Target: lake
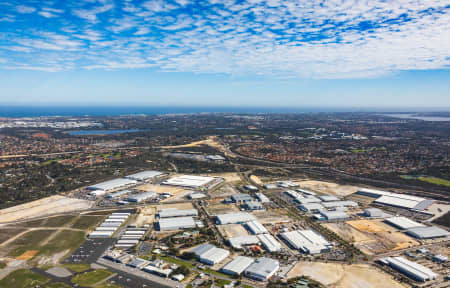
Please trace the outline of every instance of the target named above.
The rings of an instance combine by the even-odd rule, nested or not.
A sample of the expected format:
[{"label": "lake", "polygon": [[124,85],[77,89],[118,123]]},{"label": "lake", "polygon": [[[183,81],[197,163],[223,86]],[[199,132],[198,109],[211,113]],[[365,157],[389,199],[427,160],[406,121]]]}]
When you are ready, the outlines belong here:
[{"label": "lake", "polygon": [[85,130],[71,131],[66,134],[68,134],[74,136],[93,135],[109,135],[116,134],[131,133],[143,131],[145,130],[135,129],[127,129],[125,130]]}]

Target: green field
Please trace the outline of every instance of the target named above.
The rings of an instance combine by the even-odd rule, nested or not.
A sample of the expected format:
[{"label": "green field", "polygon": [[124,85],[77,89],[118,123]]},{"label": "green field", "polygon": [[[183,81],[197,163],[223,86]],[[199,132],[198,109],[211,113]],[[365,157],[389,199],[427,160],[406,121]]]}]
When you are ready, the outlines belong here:
[{"label": "green field", "polygon": [[441,185],[443,186],[450,187],[450,180],[448,180],[436,177],[428,176],[420,176],[404,175],[399,176],[404,179],[411,180],[418,180],[429,183],[437,185]]},{"label": "green field", "polygon": [[50,236],[55,230],[37,230],[28,232],[8,245],[12,248],[7,255],[16,257],[20,255],[29,250],[36,250],[40,251],[41,247],[40,248],[40,243]]},{"label": "green field", "polygon": [[44,288],[70,288],[72,287],[64,283],[60,282],[54,282],[56,283],[51,283],[43,287]]},{"label": "green field", "polygon": [[2,269],[6,267],[8,265],[6,263],[2,262],[0,262],[0,269]]},{"label": "green field", "polygon": [[72,224],[72,228],[85,230],[93,228],[99,224],[105,218],[102,216],[81,216]]},{"label": "green field", "polygon": [[114,273],[107,270],[99,269],[97,270],[96,270],[80,274],[77,275],[72,278],[72,283],[77,284],[84,287],[91,287],[97,283],[101,281],[114,274]]},{"label": "green field", "polygon": [[85,238],[85,233],[80,231],[64,230],[60,232],[52,239],[45,245],[39,249],[41,254],[50,255],[61,252],[67,250],[73,251],[77,248],[84,242]]},{"label": "green field", "polygon": [[0,287],[17,288],[33,288],[37,286],[41,286],[50,281],[51,280],[41,275],[31,271],[27,269],[21,269],[12,272],[0,281]]},{"label": "green field", "polygon": [[419,177],[418,179],[425,182],[431,183],[437,185],[442,185],[448,187],[450,187],[450,181],[445,179],[434,177]]},{"label": "green field", "polygon": [[24,231],[26,231],[26,229],[16,228],[18,229],[0,229],[0,243],[2,243],[11,238],[23,232]]},{"label": "green field", "polygon": [[73,272],[77,273],[86,271],[90,269],[90,264],[64,264],[63,267],[67,268]]}]

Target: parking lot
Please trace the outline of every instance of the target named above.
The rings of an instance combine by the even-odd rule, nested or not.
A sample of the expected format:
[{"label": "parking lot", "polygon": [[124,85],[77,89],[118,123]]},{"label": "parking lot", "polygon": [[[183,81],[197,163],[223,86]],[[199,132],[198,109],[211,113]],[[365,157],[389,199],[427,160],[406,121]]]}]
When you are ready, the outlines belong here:
[{"label": "parking lot", "polygon": [[104,239],[88,239],[74,252],[63,262],[68,263],[85,263],[90,264],[96,262],[99,257],[110,247],[115,243],[116,239],[110,238],[106,238]]}]

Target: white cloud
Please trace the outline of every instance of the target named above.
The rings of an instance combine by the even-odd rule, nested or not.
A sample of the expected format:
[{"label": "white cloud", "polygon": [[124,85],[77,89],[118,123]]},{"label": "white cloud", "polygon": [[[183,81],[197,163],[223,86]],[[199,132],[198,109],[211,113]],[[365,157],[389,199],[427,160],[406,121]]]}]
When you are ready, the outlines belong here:
[{"label": "white cloud", "polygon": [[18,12],[23,14],[27,14],[32,13],[36,11],[36,8],[30,6],[20,5],[16,7],[17,11]]},{"label": "white cloud", "polygon": [[[376,77],[403,70],[440,69],[450,67],[450,11],[450,0],[393,0],[389,2],[379,1],[345,0],[323,1],[272,0],[237,2],[228,0],[197,3],[206,6],[187,15],[181,7],[186,7],[194,2],[181,0],[174,2],[156,0],[148,1],[141,4],[125,2],[112,11],[114,5],[108,1],[86,0],[79,4],[54,11],[42,8],[40,12],[56,14],[69,10],[83,21],[80,25],[67,24],[57,32],[46,34],[29,31],[35,37],[25,37],[19,31],[8,39],[10,51],[21,53],[18,59],[32,67],[83,67],[91,69],[111,69],[157,67],[164,71],[177,71],[203,73],[225,73],[237,75],[269,75],[274,77],[303,78],[339,78]],[[51,52],[46,63],[35,63],[44,54],[43,50]],[[63,21],[61,17],[54,17],[47,21]],[[98,17],[98,15],[109,11],[108,17]],[[45,32],[48,27],[33,27]]]}]

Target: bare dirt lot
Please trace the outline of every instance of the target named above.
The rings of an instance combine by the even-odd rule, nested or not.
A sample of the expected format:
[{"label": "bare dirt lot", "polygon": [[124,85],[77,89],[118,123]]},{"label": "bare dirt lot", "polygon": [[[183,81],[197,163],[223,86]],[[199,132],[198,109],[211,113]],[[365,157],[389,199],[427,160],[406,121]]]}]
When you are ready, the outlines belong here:
[{"label": "bare dirt lot", "polygon": [[192,203],[188,202],[187,202],[182,203],[167,204],[159,205],[149,205],[142,208],[139,208],[139,212],[134,219],[130,221],[130,224],[134,225],[141,226],[145,224],[153,224],[155,221],[155,216],[159,210],[169,208],[175,208],[183,210],[186,209],[191,209],[193,208]]},{"label": "bare dirt lot", "polygon": [[272,209],[270,210],[255,211],[251,213],[259,220],[257,221],[261,222],[263,224],[272,224],[286,222],[292,221],[292,220],[288,215],[288,214],[287,210],[283,209]]},{"label": "bare dirt lot", "polygon": [[389,275],[371,266],[364,264],[347,265],[343,264],[311,262],[298,262],[291,271],[287,273],[288,278],[297,277],[301,275],[306,275],[322,283],[328,287],[337,288],[383,288],[387,287],[392,288],[403,288],[407,287],[397,282]]},{"label": "bare dirt lot", "polygon": [[159,194],[165,193],[169,193],[173,195],[173,196],[169,198],[162,201],[160,202],[166,202],[182,200],[187,194],[191,193],[192,190],[186,189],[185,188],[166,185],[150,184],[145,184],[138,187],[137,186],[138,191],[143,192],[155,192]]},{"label": "bare dirt lot", "polygon": [[212,191],[209,191],[208,194],[209,194],[211,198],[219,198],[223,199],[224,198],[229,197],[232,195],[237,194],[240,192],[236,190],[236,188],[229,184],[226,184],[221,187]]},{"label": "bare dirt lot", "polygon": [[229,238],[243,236],[249,236],[249,234],[248,232],[242,225],[238,224],[229,224],[227,225],[221,225],[217,226],[218,229],[222,236],[227,239]]},{"label": "bare dirt lot", "polygon": [[345,239],[353,243],[364,253],[370,255],[407,248],[418,245],[419,243],[403,233],[397,231],[392,227],[382,222],[378,219],[374,220],[358,220],[348,221],[344,223],[332,223],[324,224],[325,226]]},{"label": "bare dirt lot", "polygon": [[313,180],[308,180],[306,181],[297,181],[296,183],[300,185],[300,187],[321,193],[326,194],[341,196],[346,196],[354,193],[360,188],[356,186],[344,185],[342,185],[330,182],[317,181]]},{"label": "bare dirt lot", "polygon": [[206,209],[209,215],[214,215],[230,213],[239,211],[239,209],[236,205],[232,204],[225,204],[221,203],[222,199],[213,199],[208,201],[208,205]]},{"label": "bare dirt lot", "polygon": [[84,210],[88,209],[94,205],[94,202],[85,200],[70,198],[58,195],[47,197],[42,199],[19,205],[5,209],[0,210],[0,223],[4,223],[9,222],[27,219],[35,217],[40,217],[53,214],[64,213],[76,211]]}]

